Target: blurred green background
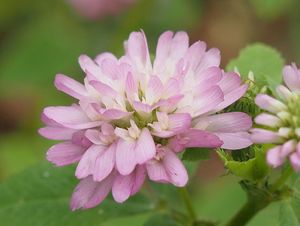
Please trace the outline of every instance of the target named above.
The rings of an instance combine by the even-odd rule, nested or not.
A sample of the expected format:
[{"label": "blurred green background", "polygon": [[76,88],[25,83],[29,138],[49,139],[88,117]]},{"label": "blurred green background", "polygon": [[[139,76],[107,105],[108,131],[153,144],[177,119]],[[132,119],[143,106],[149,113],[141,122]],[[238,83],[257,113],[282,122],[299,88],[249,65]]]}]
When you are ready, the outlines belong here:
[{"label": "blurred green background", "polygon": [[[166,30],[184,30],[188,32],[192,42],[200,39],[208,43],[208,47],[217,47],[221,49],[222,59],[222,66],[225,67],[229,60],[237,56],[240,49],[254,42],[263,42],[273,46],[281,52],[287,63],[300,61],[300,0],[294,0],[134,0],[79,0],[81,5],[74,7],[76,1],[68,0],[0,0],[0,182],[13,175],[45,159],[45,152],[52,142],[43,139],[37,133],[37,129],[42,126],[40,116],[43,106],[69,104],[73,101],[65,95],[57,92],[53,84],[55,73],[63,73],[81,81],[83,75],[77,62],[78,56],[83,53],[87,54],[92,57],[101,52],[108,51],[120,56],[123,52],[123,42],[133,30],[144,29],[150,45],[151,52],[155,52],[155,44],[159,34]],[[193,181],[192,189],[200,215],[204,217],[212,217],[220,220],[227,219],[243,204],[245,197],[237,183],[228,183],[238,180],[230,177],[221,177],[224,173],[222,163],[214,155],[211,160],[200,163],[198,175]],[[277,206],[274,204],[257,216],[251,225],[275,225],[272,217]],[[140,225],[147,217],[142,215],[136,218],[132,225]],[[120,221],[116,220],[105,225],[118,225]],[[105,2],[97,5],[96,1]]]}]

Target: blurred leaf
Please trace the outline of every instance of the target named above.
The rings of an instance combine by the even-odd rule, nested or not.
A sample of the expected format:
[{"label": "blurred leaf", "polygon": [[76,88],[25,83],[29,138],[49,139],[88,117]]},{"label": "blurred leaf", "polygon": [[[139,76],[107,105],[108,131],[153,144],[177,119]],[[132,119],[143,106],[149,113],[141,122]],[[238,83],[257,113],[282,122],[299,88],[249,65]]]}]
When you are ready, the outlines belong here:
[{"label": "blurred leaf", "polygon": [[295,6],[290,10],[292,11],[290,15],[289,14],[290,31],[291,35],[290,36],[291,44],[293,47],[293,51],[296,56],[297,56],[297,60],[295,59],[296,62],[300,62],[300,41],[299,43],[300,37],[300,25],[299,27],[300,15],[299,11],[300,5],[300,1],[296,1],[296,2]]},{"label": "blurred leaf", "polygon": [[183,162],[188,172],[188,173],[190,180],[191,180],[193,176],[197,177],[197,172],[199,168],[199,164],[201,164],[197,161],[190,161],[188,160]]},{"label": "blurred leaf", "polygon": [[119,217],[143,213],[153,210],[153,206],[150,201],[140,194],[132,198],[123,204],[118,204],[108,198],[98,207],[90,210],[71,212],[69,208],[69,200],[72,192],[77,182],[74,176],[74,167],[55,168],[46,163],[31,168],[11,178],[0,185],[0,213],[1,225],[10,226],[98,226],[109,219]]},{"label": "blurred leaf", "polygon": [[152,216],[148,219],[148,221],[143,225],[146,226],[178,226],[177,222],[168,215],[166,214],[156,214]]},{"label": "blurred leaf", "polygon": [[260,18],[267,19],[275,19],[275,18],[280,16],[288,11],[293,3],[296,1],[294,0],[250,0],[250,2],[253,6],[257,14]]},{"label": "blurred leaf", "polygon": [[[233,174],[243,179],[252,180],[256,181],[261,179],[266,176],[267,172],[268,173],[269,169],[268,165],[266,163],[265,157],[265,153],[266,152],[261,149],[256,149],[255,152],[255,157],[250,159],[249,160],[240,162],[241,161],[235,161],[224,151],[218,151],[218,153],[221,158],[224,162],[225,163],[225,167]],[[234,151],[238,151],[240,150],[236,150]]]},{"label": "blurred leaf", "polygon": [[207,160],[210,159],[210,155],[211,149],[205,148],[187,148],[184,152],[183,157],[182,155],[182,160],[193,161],[203,160]]},{"label": "blurred leaf", "polygon": [[52,86],[55,74],[59,72],[67,73],[76,72],[79,68],[77,60],[80,54],[87,51],[88,39],[83,29],[71,20],[58,11],[49,12],[36,17],[25,24],[9,39],[5,42],[1,51],[0,60],[0,80],[1,86],[9,86],[10,82],[30,84],[36,84],[48,86]]},{"label": "blurred leaf", "polygon": [[237,68],[241,75],[244,80],[248,80],[248,74],[251,70],[254,73],[255,83],[260,87],[267,85],[271,88],[272,91],[281,83],[282,79],[282,69],[284,65],[284,61],[279,52],[273,48],[266,45],[260,43],[256,43],[249,46],[242,50],[237,58],[230,61],[226,68],[229,72]]},{"label": "blurred leaf", "polygon": [[150,17],[152,16],[147,17],[148,21],[154,28],[158,26],[164,29],[180,29],[180,28],[193,25],[197,20],[196,20],[201,12],[201,7],[197,8],[191,1],[181,0],[156,0],[153,6],[153,10],[150,12],[154,12],[158,15],[164,15],[161,17]]},{"label": "blurred leaf", "polygon": [[35,134],[23,133],[12,134],[4,136],[2,134],[0,141],[0,173],[1,171],[0,179],[5,178],[23,170],[29,166],[31,166],[35,164],[39,161],[45,158],[44,154],[47,148],[53,142],[47,141],[40,137]]},{"label": "blurred leaf", "polygon": [[150,215],[151,217],[151,212],[143,214],[141,214],[130,216],[123,217],[113,218],[106,222],[105,223],[104,225],[107,226],[115,226],[126,225],[135,226],[139,226],[143,225],[148,219]]},{"label": "blurred leaf", "polygon": [[[182,0],[140,0],[120,17],[118,23],[122,26],[118,26],[116,34],[110,38],[112,39],[110,49],[113,49],[113,52],[118,53],[119,55],[123,53],[123,41],[128,38],[128,34],[134,30],[138,30],[143,29],[146,34],[150,50],[150,53],[155,53],[155,47],[158,38],[161,33],[167,30],[190,30],[198,23],[203,10],[202,1],[196,0],[198,2]],[[153,11],[157,15],[164,15],[162,16],[153,16]]]},{"label": "blurred leaf", "polygon": [[0,11],[0,31],[3,31],[3,28],[9,27],[10,23],[15,21],[17,18],[19,19],[23,16],[29,12],[32,12],[32,9],[36,7],[33,0],[25,0],[21,1],[15,0],[0,0],[0,6],[1,4]]},{"label": "blurred leaf", "polygon": [[287,201],[283,201],[280,206],[279,213],[279,226],[299,226],[300,224],[299,217],[300,212],[300,208],[299,207],[296,211],[295,209],[295,205],[294,207],[288,199]]}]

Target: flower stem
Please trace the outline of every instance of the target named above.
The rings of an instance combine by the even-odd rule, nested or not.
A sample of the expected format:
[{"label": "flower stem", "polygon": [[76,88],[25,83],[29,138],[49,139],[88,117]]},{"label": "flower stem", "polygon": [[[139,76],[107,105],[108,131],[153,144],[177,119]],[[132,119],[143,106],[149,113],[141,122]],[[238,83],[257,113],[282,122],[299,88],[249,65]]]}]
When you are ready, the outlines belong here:
[{"label": "flower stem", "polygon": [[270,202],[266,200],[253,200],[249,198],[245,205],[239,210],[236,214],[226,225],[227,226],[241,226],[245,225],[261,210],[268,206]]},{"label": "flower stem", "polygon": [[291,166],[289,165],[282,173],[280,177],[267,189],[263,192],[252,192],[251,189],[253,188],[247,189],[246,189],[248,197],[247,202],[226,225],[227,226],[243,226],[247,224],[257,213],[266,207],[271,203],[280,200],[285,197],[284,194],[284,189],[280,188],[285,184],[288,179],[293,173],[294,172]]},{"label": "flower stem", "polygon": [[287,180],[293,173],[294,172],[291,166],[289,165],[282,173],[280,177],[274,182],[270,189],[270,192],[274,192],[279,189],[284,185]]},{"label": "flower stem", "polygon": [[188,213],[192,221],[195,222],[197,219],[197,215],[193,207],[191,199],[189,195],[189,193],[186,187],[182,188],[178,188],[178,190],[183,201],[186,207]]}]

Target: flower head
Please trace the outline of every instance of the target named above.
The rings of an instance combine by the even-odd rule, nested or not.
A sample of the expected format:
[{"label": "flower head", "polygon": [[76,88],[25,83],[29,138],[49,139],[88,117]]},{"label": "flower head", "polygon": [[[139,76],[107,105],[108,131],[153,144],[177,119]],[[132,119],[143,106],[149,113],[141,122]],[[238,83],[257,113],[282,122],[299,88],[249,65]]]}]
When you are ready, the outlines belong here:
[{"label": "flower head", "polygon": [[256,98],[256,104],[266,112],[259,115],[255,118],[255,123],[264,127],[252,129],[252,138],[255,143],[272,143],[277,145],[270,149],[267,154],[267,161],[272,167],[277,167],[283,164],[286,158],[288,157],[295,171],[300,171],[300,70],[294,64],[283,67],[283,78],[286,85],[279,85],[276,90],[279,97],[278,99],[265,94],[259,94]]},{"label": "flower head", "polygon": [[56,75],[55,84],[58,89],[78,100],[75,104],[70,106],[48,107],[43,110],[42,118],[47,127],[40,129],[40,134],[49,139],[62,140],[64,141],[50,148],[47,154],[48,160],[59,166],[78,162],[75,176],[81,180],[73,195],[71,205],[72,209],[89,208],[97,205],[105,198],[110,191],[117,202],[123,202],[138,191],[147,176],[151,180],[163,183],[171,183],[176,186],[185,186],[188,180],[188,174],[177,154],[188,147],[197,147],[239,149],[251,145],[250,135],[246,132],[252,125],[250,117],[244,113],[238,112],[215,114],[240,98],[247,89],[247,85],[242,84],[240,77],[235,73],[225,73],[219,68],[220,60],[220,55],[217,49],[206,50],[206,44],[202,42],[197,42],[190,46],[187,34],[183,32],[174,33],[167,31],[161,35],[158,41],[154,63],[150,61],[146,38],[143,32],[132,32],[125,44],[125,55],[118,59],[110,53],[104,53],[99,55],[93,60],[84,55],[80,56],[79,63],[86,75],[83,85],[64,75]]},{"label": "flower head", "polygon": [[68,0],[68,1],[80,15],[93,20],[100,19],[106,16],[112,15],[116,15],[136,2],[136,0]]}]

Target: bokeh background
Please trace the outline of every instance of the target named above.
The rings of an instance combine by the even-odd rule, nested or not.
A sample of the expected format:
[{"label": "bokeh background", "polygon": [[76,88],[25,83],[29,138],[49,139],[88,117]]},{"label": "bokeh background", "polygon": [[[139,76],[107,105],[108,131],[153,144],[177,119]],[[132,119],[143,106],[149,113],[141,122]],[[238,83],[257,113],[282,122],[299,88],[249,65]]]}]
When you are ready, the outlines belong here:
[{"label": "bokeh background", "polygon": [[[43,106],[69,104],[73,101],[55,89],[53,82],[56,73],[63,73],[69,75],[78,80],[82,80],[83,74],[80,70],[77,60],[80,54],[87,54],[92,57],[96,56],[99,52],[109,51],[119,56],[123,53],[123,42],[133,30],[143,29],[147,35],[151,51],[155,52],[155,45],[159,34],[166,30],[184,30],[188,32],[192,41],[201,40],[207,42],[209,47],[217,47],[221,50],[222,58],[222,64],[224,68],[230,59],[237,57],[239,50],[253,42],[262,42],[273,46],[281,52],[287,63],[293,62],[300,63],[300,0],[294,0],[47,0],[0,0],[0,182],[25,169],[37,163],[45,160],[45,152],[52,143],[38,136],[37,129],[41,127],[40,116]],[[245,197],[238,185],[229,182],[238,180],[234,178],[221,176],[225,173],[221,164],[216,156],[212,156],[211,160],[199,163],[198,176],[192,180],[194,196],[198,203],[197,208],[202,216],[216,218],[220,220],[226,219],[232,214],[243,204]],[[272,225],[276,203],[255,218],[251,225]],[[141,225],[146,216],[140,216],[135,218],[133,222],[129,219],[131,225]],[[107,225],[118,225],[118,221],[107,222]]]}]

